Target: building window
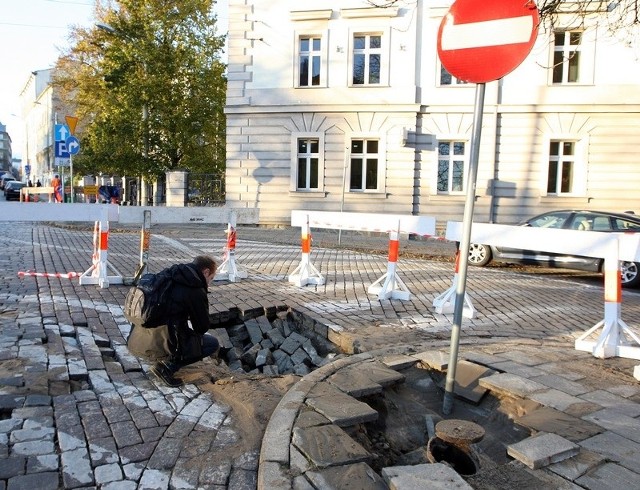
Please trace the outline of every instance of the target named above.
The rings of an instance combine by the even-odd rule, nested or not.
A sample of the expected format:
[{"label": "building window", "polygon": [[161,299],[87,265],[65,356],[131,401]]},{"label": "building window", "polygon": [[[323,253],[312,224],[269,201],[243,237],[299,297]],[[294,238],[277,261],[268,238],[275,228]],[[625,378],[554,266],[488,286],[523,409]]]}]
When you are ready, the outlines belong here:
[{"label": "building window", "polygon": [[319,186],[320,140],[317,138],[297,138],[297,190],[318,190]]},{"label": "building window", "polygon": [[576,189],[576,143],[571,141],[560,141],[554,140],[550,142],[549,151],[549,161],[547,181],[547,194],[553,194],[558,195],[575,193]]},{"label": "building window", "polygon": [[468,83],[457,78],[450,74],[444,66],[444,65],[440,64],[440,75],[439,86],[447,86],[464,85],[468,84]]},{"label": "building window", "polygon": [[300,87],[321,86],[322,50],[322,41],[320,37],[314,36],[304,36],[299,38],[299,62],[298,66],[299,70],[299,78],[298,82]]},{"label": "building window", "polygon": [[349,191],[376,191],[380,189],[382,178],[381,179],[382,166],[380,154],[380,142],[376,139],[352,139],[351,144]]},{"label": "building window", "polygon": [[580,82],[580,68],[583,34],[581,31],[563,31],[554,33],[554,46],[552,76],[552,83],[557,84],[576,83]]},{"label": "building window", "polygon": [[324,187],[324,134],[320,132],[299,132],[292,133],[290,143],[290,185],[289,190],[292,192],[322,192]]},{"label": "building window", "polygon": [[353,35],[353,72],[352,81],[353,85],[381,85],[382,40],[382,34],[364,34],[358,33]]},{"label": "building window", "polygon": [[438,158],[437,189],[438,193],[455,193],[464,191],[464,177],[466,173],[467,158],[466,153],[466,143],[462,141],[440,141],[438,144]]}]

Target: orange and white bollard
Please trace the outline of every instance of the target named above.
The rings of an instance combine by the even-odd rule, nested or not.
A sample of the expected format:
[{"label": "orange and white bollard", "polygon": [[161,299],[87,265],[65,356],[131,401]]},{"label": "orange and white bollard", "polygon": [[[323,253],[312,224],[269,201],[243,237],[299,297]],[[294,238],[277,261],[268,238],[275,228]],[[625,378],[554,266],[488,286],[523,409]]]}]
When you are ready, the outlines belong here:
[{"label": "orange and white bollard", "polygon": [[[452,286],[443,293],[437,296],[433,301],[433,306],[438,314],[450,314],[454,312],[455,307],[456,293],[459,280],[459,270],[460,252],[458,248],[456,252],[454,278],[453,276]],[[468,318],[474,318],[477,312],[473,305],[469,295],[465,292],[464,298],[463,317]]]},{"label": "orange and white bollard", "polygon": [[236,282],[248,276],[246,272],[238,269],[235,259],[235,252],[237,236],[236,225],[236,213],[231,213],[228,225],[226,232],[227,236],[227,240],[225,250],[225,258],[218,268],[215,275],[214,280],[227,280],[231,282]]},{"label": "orange and white bollard", "polygon": [[108,266],[108,252],[109,226],[108,211],[105,206],[101,220],[94,226],[94,249],[91,267],[84,272],[79,278],[79,285],[96,284],[101,288],[108,288],[110,284],[124,284],[123,276],[109,276],[107,272]]},{"label": "orange and white bollard", "polygon": [[[640,337],[632,331],[621,318],[621,303],[622,295],[618,240],[613,236],[608,249],[609,254],[605,257],[604,270],[605,274],[604,281],[604,318],[578,338],[575,342],[575,349],[590,352],[596,357],[603,359],[616,356],[634,359],[640,359]],[[586,339],[601,327],[602,331],[596,341]]]},{"label": "orange and white bollard", "polygon": [[139,266],[133,278],[133,283],[137,284],[141,276],[147,272],[148,268],[148,263],[150,244],[151,211],[145,210],[143,213],[143,224],[140,237],[140,249]]},{"label": "orange and white bollard", "polygon": [[410,300],[411,294],[406,286],[397,273],[397,263],[399,255],[399,236],[400,232],[398,227],[398,231],[389,232],[389,248],[387,272],[367,289],[369,294],[377,294],[380,300],[391,299]]},{"label": "orange and white bollard", "polygon": [[311,235],[308,214],[307,216],[306,225],[301,228],[301,246],[302,250],[301,261],[294,271],[289,276],[288,281],[300,287],[310,284],[315,285],[322,285],[325,283],[325,279],[315,266],[310,262],[311,240]]}]

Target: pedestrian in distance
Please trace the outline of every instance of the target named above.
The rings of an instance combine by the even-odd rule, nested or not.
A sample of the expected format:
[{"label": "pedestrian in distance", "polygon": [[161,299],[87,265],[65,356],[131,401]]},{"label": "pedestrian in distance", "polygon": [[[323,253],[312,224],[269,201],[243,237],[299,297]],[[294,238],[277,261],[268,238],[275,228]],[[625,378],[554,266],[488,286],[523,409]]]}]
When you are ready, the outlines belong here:
[{"label": "pedestrian in distance", "polygon": [[33,184],[31,180],[29,179],[27,183],[27,187],[33,187]]},{"label": "pedestrian in distance", "polygon": [[42,187],[42,184],[40,180],[38,178],[36,182],[36,187]]},{"label": "pedestrian in distance", "polygon": [[168,298],[166,302],[166,324],[153,328],[147,328],[133,322],[131,331],[126,344],[133,354],[155,363],[149,370],[169,387],[178,387],[184,383],[174,375],[180,368],[217,354],[219,349],[219,342],[214,336],[207,333],[210,327],[209,314],[208,287],[216,273],[217,265],[213,258],[204,255],[195,257],[191,263],[173,265],[158,274],[168,273],[171,278],[171,286],[167,292]]},{"label": "pedestrian in distance", "polygon": [[51,182],[51,187],[53,187],[54,193],[54,198],[55,202],[61,202],[63,201],[62,196],[62,183],[60,179],[58,174],[55,174],[54,177]]}]

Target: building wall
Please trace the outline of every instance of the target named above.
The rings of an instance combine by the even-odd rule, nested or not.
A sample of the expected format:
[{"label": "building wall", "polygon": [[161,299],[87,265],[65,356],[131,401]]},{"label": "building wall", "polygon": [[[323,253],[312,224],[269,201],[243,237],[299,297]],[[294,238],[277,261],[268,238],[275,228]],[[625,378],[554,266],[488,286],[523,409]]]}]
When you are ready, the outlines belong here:
[{"label": "building wall", "polygon": [[[326,1],[319,5],[311,2],[230,0],[228,89],[227,98],[227,201],[232,206],[259,207],[263,224],[289,223],[291,209],[335,210],[432,215],[437,217],[440,227],[449,219],[462,219],[466,191],[438,192],[438,142],[463,141],[469,154],[477,85],[441,85],[436,43],[438,27],[449,5],[422,2],[396,4],[396,9],[362,9],[370,4],[364,1]],[[638,200],[631,191],[639,185],[637,129],[640,119],[640,70],[634,51],[599,27],[590,26],[582,33],[579,82],[559,84],[552,82],[553,36],[542,28],[530,56],[505,78],[486,84],[476,190],[475,221],[514,223],[539,212],[561,208],[583,208],[640,211]],[[345,176],[352,138],[376,136],[384,148],[384,181],[379,192],[350,192]],[[383,33],[382,83],[377,86],[353,86],[350,82],[353,32]],[[295,190],[295,135],[322,135],[322,183],[316,192],[303,192]],[[571,192],[553,194],[547,191],[550,145],[555,141],[570,141],[576,151]],[[323,37],[321,86],[297,87],[297,51],[299,38],[308,34]]]}]

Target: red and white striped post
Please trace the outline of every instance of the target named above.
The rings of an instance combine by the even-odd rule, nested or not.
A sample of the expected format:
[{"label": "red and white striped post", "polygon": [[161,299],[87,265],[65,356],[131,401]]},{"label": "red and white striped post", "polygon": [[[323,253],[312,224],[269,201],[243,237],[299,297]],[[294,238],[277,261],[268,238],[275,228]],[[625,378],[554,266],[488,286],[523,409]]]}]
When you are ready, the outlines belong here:
[{"label": "red and white striped post", "polygon": [[[123,280],[122,276],[108,276],[108,251],[109,229],[109,219],[108,208],[104,206],[98,228],[98,234],[94,227],[94,250],[91,267],[79,277],[79,285],[96,284],[101,288],[108,288],[110,284],[123,284]],[[98,240],[97,257],[96,256],[96,235]]]},{"label": "red and white striped post", "polygon": [[309,216],[307,214],[306,221],[306,225],[301,227],[301,246],[302,250],[301,261],[294,271],[289,276],[288,281],[300,287],[310,284],[317,285],[322,285],[325,283],[325,279],[315,266],[310,262],[311,241],[311,237],[309,220]]},{"label": "red and white striped post", "polygon": [[237,235],[236,226],[237,217],[235,212],[231,212],[226,232],[227,238],[225,249],[225,258],[218,268],[214,280],[227,280],[231,282],[236,282],[247,277],[247,273],[238,269],[235,259],[235,252]]},{"label": "red and white striped post", "polygon": [[[433,306],[438,314],[450,314],[454,312],[457,287],[459,279],[459,272],[460,250],[456,249],[454,276],[451,287],[436,297],[433,301]],[[464,298],[463,317],[470,318],[474,318],[477,312],[473,305],[469,295],[465,290]]]},{"label": "red and white striped post", "polygon": [[[634,359],[640,359],[640,339],[621,318],[621,308],[622,294],[619,255],[619,240],[613,236],[608,246],[608,252],[604,262],[604,319],[599,322],[588,330],[575,341],[575,349],[590,352],[596,357],[604,359],[605,358],[617,356]],[[601,333],[595,342],[586,339],[599,328],[603,328]]]},{"label": "red and white striped post", "polygon": [[387,272],[375,282],[368,287],[368,294],[377,294],[380,300],[391,299],[410,300],[411,294],[406,286],[397,273],[397,265],[399,254],[399,246],[400,224],[398,222],[398,229],[389,233],[389,246]]}]

